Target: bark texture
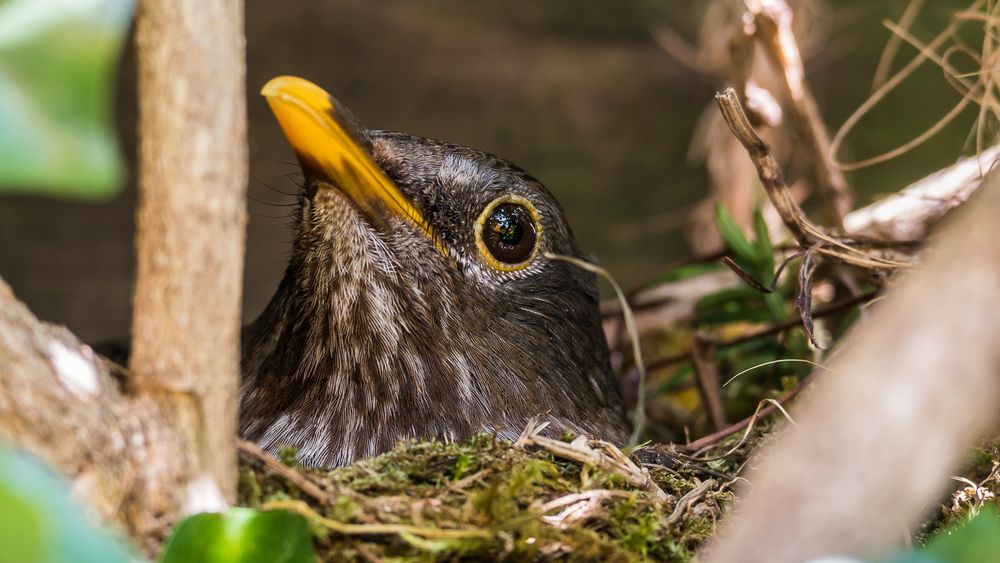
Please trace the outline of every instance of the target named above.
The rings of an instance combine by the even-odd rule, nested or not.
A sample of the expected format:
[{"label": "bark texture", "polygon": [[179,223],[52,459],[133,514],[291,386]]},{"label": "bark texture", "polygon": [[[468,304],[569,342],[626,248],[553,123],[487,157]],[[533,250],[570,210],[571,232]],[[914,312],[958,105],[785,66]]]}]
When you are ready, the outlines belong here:
[{"label": "bark texture", "polygon": [[[13,295],[8,286],[0,280],[0,440],[37,455],[70,480],[73,490],[101,519],[118,525],[151,554],[160,544],[192,495],[190,447],[173,428],[177,421],[169,408],[145,396],[125,397],[112,374],[116,367],[102,360],[64,328],[42,324]],[[202,499],[195,494],[191,500],[200,505]]]},{"label": "bark texture", "polygon": [[235,443],[239,365],[240,306],[246,217],[245,200],[247,165],[243,0],[144,0],[139,3],[136,34],[139,77],[139,182],[140,192],[137,231],[138,272],[134,300],[130,389],[155,400],[175,414],[196,456],[196,471],[231,501],[235,494]]},{"label": "bark texture", "polygon": [[919,270],[908,274],[876,309],[870,321],[856,328],[815,388],[792,414],[798,424],[781,433],[763,461],[747,475],[746,497],[718,543],[706,553],[708,562],[756,561],[793,562],[834,554],[861,556],[879,554],[902,543],[905,531],[917,524],[960,461],[961,454],[978,437],[995,428],[1000,386],[1000,224],[995,219],[1000,211],[1000,175],[992,175],[967,206],[947,225]]}]

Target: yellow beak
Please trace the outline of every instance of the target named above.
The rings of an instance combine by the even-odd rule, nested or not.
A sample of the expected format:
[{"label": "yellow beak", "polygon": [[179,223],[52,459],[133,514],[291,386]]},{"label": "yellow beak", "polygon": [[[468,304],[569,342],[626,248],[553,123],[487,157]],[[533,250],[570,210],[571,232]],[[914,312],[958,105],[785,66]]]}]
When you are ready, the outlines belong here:
[{"label": "yellow beak", "polygon": [[426,235],[446,257],[447,253],[427,220],[374,161],[344,117],[346,113],[335,99],[317,85],[301,78],[281,75],[269,81],[262,90],[288,141],[303,166],[320,175],[316,182],[342,191],[369,220],[379,222],[387,211],[406,219]]}]

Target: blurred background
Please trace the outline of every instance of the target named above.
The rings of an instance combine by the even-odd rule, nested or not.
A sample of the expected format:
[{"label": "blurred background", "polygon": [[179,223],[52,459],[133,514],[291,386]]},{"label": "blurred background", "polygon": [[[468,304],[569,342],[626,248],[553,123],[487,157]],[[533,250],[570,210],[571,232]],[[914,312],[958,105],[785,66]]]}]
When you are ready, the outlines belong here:
[{"label": "blurred background", "polygon": [[[672,263],[692,254],[687,219],[709,193],[707,174],[692,145],[705,111],[716,112],[712,95],[724,85],[724,57],[738,1],[625,0],[601,2],[511,0],[475,2],[456,0],[287,0],[282,3],[247,1],[248,102],[251,158],[244,314],[248,321],[260,312],[279,281],[290,246],[289,216],[296,192],[294,160],[258,91],[269,78],[281,74],[301,75],[327,88],[371,128],[397,130],[481,148],[514,161],[543,181],[559,198],[581,243],[628,288],[655,278]],[[114,198],[96,202],[13,195],[0,195],[0,274],[41,319],[67,325],[86,341],[124,336],[128,332],[134,262],[132,240],[136,189],[131,183]],[[907,1],[804,0],[794,3],[808,77],[830,130],[835,130],[872,92],[872,78],[890,34],[882,20],[899,20]],[[869,156],[893,148],[932,125],[959,99],[938,68],[928,64],[858,126],[841,155]],[[862,203],[900,188],[974,149],[968,137],[975,111],[970,109],[926,144],[896,160],[848,175]],[[136,75],[131,47],[127,47],[118,77],[116,115],[121,141],[134,180]],[[912,32],[928,41],[965,2],[937,0],[925,6]],[[915,52],[904,45],[900,59],[909,60]]]}]

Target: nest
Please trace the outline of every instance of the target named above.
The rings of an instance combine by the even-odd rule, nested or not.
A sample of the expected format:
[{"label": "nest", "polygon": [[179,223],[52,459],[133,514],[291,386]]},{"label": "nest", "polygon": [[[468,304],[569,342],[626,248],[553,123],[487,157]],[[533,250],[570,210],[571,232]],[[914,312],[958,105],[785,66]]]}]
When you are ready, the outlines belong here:
[{"label": "nest", "polygon": [[697,461],[685,457],[670,446],[642,447],[626,454],[613,445],[580,437],[549,438],[538,434],[545,426],[529,427],[517,442],[500,441],[489,435],[478,435],[462,443],[419,442],[404,444],[389,453],[330,471],[296,467],[294,450],[284,451],[281,462],[248,443],[241,444],[240,503],[246,506],[297,511],[311,523],[320,561],[377,561],[400,558],[437,561],[528,560],[689,561],[714,532],[735,498],[731,490],[735,476],[761,432],[732,451],[739,437],[723,441]]}]

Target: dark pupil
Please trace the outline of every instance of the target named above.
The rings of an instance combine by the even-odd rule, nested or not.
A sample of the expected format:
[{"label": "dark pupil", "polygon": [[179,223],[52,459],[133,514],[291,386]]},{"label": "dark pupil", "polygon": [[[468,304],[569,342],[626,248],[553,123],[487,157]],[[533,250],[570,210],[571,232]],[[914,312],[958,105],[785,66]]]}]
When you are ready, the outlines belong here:
[{"label": "dark pupil", "polygon": [[510,213],[506,212],[502,212],[493,214],[494,221],[492,228],[498,239],[502,242],[509,245],[515,245],[521,240],[522,234],[522,230],[521,225],[517,222],[517,218]]},{"label": "dark pupil", "polygon": [[529,258],[534,248],[536,233],[533,219],[529,211],[519,204],[507,203],[497,206],[488,217],[484,231],[484,241],[488,249],[498,261],[513,264],[521,262]]}]

